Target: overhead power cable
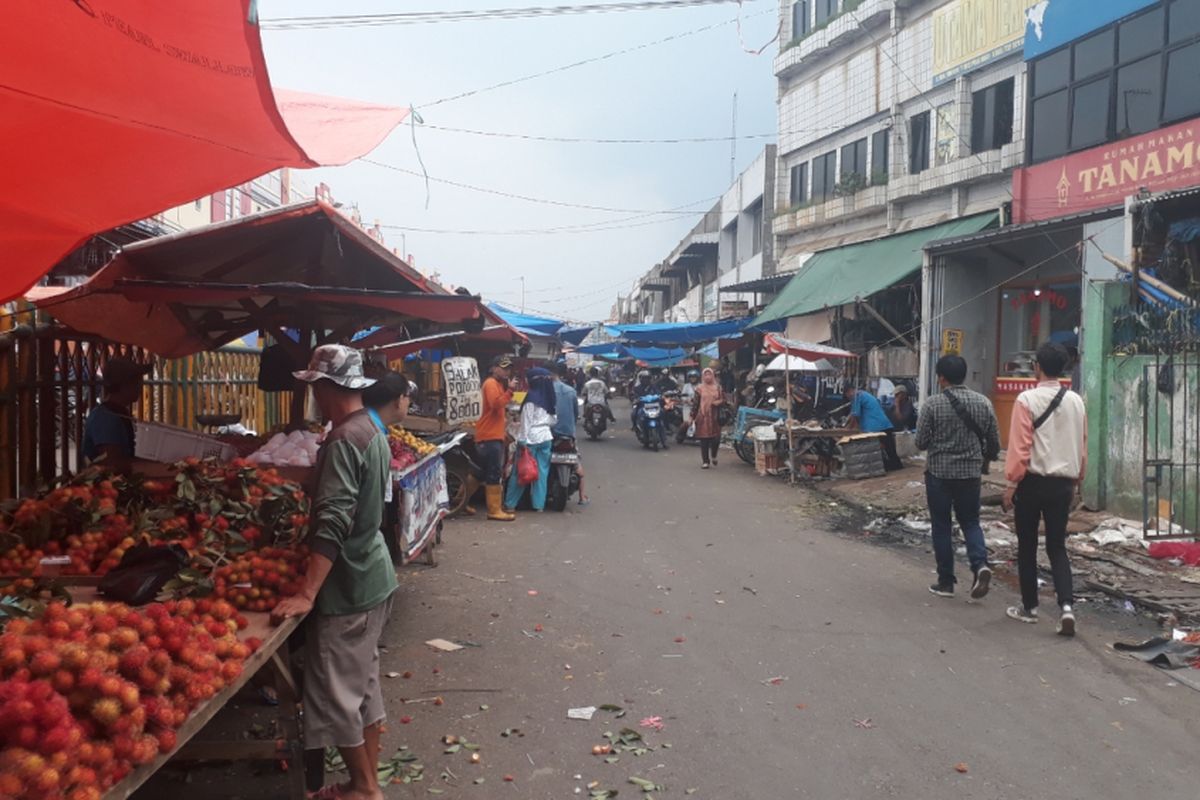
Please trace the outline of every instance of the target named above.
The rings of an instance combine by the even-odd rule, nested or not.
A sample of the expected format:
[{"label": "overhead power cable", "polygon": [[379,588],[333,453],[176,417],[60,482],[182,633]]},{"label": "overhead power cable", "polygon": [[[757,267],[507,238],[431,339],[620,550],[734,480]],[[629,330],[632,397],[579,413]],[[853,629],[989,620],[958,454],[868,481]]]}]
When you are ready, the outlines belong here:
[{"label": "overhead power cable", "polygon": [[[429,176],[429,181],[472,191],[518,200],[560,207],[604,212],[649,215],[686,215],[699,213],[688,209],[692,206],[714,202],[719,196],[704,198],[666,210],[617,208],[549,199],[530,196]],[[425,173],[363,157],[362,162],[411,176],[425,178]]]},{"label": "overhead power cable", "polygon": [[260,20],[260,29],[285,30],[372,27],[403,25],[465,22],[488,20],[508,20],[620,12],[670,10],[737,3],[741,4],[738,0],[626,0],[622,2],[570,4],[515,8],[471,9],[456,9],[436,11],[422,11],[288,17]]},{"label": "overhead power cable", "polygon": [[741,140],[770,139],[780,135],[793,135],[807,133],[824,133],[841,130],[843,126],[829,126],[820,128],[753,134],[664,138],[603,138],[558,136],[492,131],[426,124],[423,128],[430,130],[487,137],[557,143],[614,144],[666,144],[719,143]]}]

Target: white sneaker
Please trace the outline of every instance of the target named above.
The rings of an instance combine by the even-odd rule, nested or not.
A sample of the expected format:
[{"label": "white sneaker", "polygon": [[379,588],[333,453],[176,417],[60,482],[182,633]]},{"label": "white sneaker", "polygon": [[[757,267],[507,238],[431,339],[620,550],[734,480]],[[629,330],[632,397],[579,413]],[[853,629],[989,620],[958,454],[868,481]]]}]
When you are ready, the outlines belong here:
[{"label": "white sneaker", "polygon": [[1010,618],[1024,623],[1035,624],[1038,622],[1038,613],[1037,609],[1027,610],[1022,606],[1012,606],[1007,608],[1006,615]]},{"label": "white sneaker", "polygon": [[1062,610],[1062,614],[1057,626],[1057,633],[1062,636],[1071,637],[1075,636],[1076,622],[1071,606],[1064,606]]}]

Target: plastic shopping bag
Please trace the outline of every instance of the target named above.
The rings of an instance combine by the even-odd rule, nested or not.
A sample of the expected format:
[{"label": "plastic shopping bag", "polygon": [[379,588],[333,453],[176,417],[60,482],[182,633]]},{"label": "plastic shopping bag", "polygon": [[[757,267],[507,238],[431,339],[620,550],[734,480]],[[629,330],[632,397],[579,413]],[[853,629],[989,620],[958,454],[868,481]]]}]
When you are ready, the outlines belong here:
[{"label": "plastic shopping bag", "polygon": [[533,484],[539,478],[539,470],[537,462],[532,453],[527,447],[522,447],[517,458],[517,476],[519,485],[526,486]]}]

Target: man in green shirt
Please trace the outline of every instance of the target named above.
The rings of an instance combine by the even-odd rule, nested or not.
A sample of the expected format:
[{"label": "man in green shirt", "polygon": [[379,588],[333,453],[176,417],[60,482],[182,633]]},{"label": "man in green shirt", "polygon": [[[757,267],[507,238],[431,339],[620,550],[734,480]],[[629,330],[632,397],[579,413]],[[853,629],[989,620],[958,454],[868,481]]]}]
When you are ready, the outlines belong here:
[{"label": "man in green shirt", "polygon": [[308,370],[294,373],[296,378],[310,384],[323,416],[334,424],[318,455],[310,544],[312,551],[302,593],[279,602],[273,614],[276,621],[313,612],[306,641],[306,674],[304,683],[305,739],[306,749],[338,748],[348,768],[350,783],[326,789],[326,793],[346,800],[383,800],[377,777],[381,725],[385,715],[379,672],[378,644],[398,582],[381,529],[384,513],[384,495],[389,474],[390,452],[386,438],[362,404],[362,391],[375,382],[364,377],[361,353],[345,346],[325,345],[315,349]]}]

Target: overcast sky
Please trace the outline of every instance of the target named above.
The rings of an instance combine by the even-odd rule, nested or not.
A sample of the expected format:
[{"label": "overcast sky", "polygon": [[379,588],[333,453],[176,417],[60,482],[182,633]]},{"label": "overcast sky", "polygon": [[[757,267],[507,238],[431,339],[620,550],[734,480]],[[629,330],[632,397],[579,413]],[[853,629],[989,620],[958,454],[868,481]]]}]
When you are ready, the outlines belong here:
[{"label": "overcast sky", "polygon": [[[758,57],[744,52],[734,23],[559,73],[438,105],[438,99],[736,18],[737,4],[705,7],[545,18],[310,30],[263,30],[264,45],[273,85],[417,108],[427,125],[561,137],[614,138],[668,138],[729,136],[734,91],[738,94],[738,134],[762,134],[775,132],[775,85],[771,65],[776,43]],[[505,304],[520,305],[522,275],[526,279],[526,309],[575,320],[605,319],[618,291],[666,255],[729,184],[730,142],[630,145],[534,142],[418,128],[417,144],[430,176],[526,196],[624,210],[611,212],[549,206],[432,183],[428,210],[423,179],[362,162],[302,175],[306,183],[328,182],[338,202],[358,203],[365,221],[395,226],[456,231],[523,231],[607,223],[608,231],[493,235],[384,230],[389,246],[406,245],[418,268]],[[560,5],[567,0],[453,0],[375,1],[261,0],[261,20],[290,16]],[[756,50],[775,34],[778,0],[745,0],[741,14],[744,46]],[[395,131],[369,158],[408,169],[420,170],[409,127]],[[738,140],[736,162],[741,172],[771,139]],[[697,213],[683,217],[641,214],[687,205]]]}]

